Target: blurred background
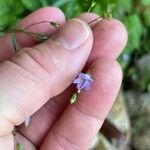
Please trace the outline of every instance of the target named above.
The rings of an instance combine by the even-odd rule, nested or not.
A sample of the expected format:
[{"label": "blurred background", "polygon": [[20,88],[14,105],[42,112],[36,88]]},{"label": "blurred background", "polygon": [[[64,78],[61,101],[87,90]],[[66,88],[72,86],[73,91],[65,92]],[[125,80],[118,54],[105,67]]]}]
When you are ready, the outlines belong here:
[{"label": "blurred background", "polygon": [[[129,37],[127,45],[123,53],[118,59],[122,67],[124,73],[124,77],[123,84],[117,99],[114,105],[106,119],[102,128],[91,144],[91,150],[150,150],[150,0],[84,0],[0,0],[0,30],[6,28],[13,26],[21,19],[25,16],[37,9],[41,7],[50,5],[59,7],[63,10],[65,14],[68,19],[76,16],[83,12],[91,11],[96,13],[101,16],[111,13],[113,17],[118,19],[122,21],[125,25],[128,31]],[[5,33],[0,32],[0,37]]]}]

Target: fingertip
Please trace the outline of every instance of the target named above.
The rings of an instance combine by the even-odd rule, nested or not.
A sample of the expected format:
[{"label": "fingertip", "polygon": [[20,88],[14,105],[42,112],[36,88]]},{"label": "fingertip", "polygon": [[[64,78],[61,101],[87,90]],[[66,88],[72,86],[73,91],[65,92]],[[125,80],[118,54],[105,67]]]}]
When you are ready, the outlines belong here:
[{"label": "fingertip", "polygon": [[121,47],[120,48],[121,50],[125,48],[126,44],[127,44],[128,36],[127,30],[125,26],[120,20],[113,18],[109,21],[111,21],[112,27],[114,27],[114,31],[115,29],[119,34],[120,32],[120,36],[121,40],[120,38],[120,43]]},{"label": "fingertip", "polygon": [[[62,26],[65,22],[65,16],[63,12],[58,8],[54,7],[44,7],[37,10],[26,17],[17,25],[17,28],[22,29],[27,27],[35,23],[46,21],[53,22],[59,22],[60,26]],[[9,58],[11,57],[14,52],[14,48],[12,45],[9,34],[4,35],[6,36],[0,38],[0,44],[1,48],[0,55],[0,62]],[[26,31],[43,34],[47,36],[49,36],[55,32],[57,30],[53,27],[49,25],[51,24],[47,23],[42,23],[38,24],[34,25],[36,26],[32,26]],[[20,33],[16,33],[16,37],[18,45],[23,48],[23,47],[27,47],[32,46],[38,43],[38,42],[36,39],[29,36],[21,32]]]},{"label": "fingertip", "polygon": [[[21,28],[25,28],[35,23],[42,22],[43,20],[43,23],[38,24],[27,29],[27,30],[31,32],[40,33],[48,36],[55,32],[56,30],[55,28],[51,26],[47,23],[44,23],[44,21],[55,22],[59,22],[60,26],[62,26],[65,22],[65,16],[63,12],[58,8],[54,7],[43,7],[34,12],[23,19],[18,26],[21,26]],[[20,43],[22,47],[31,46],[37,44],[37,40],[29,36],[22,33],[19,33],[15,35],[17,35],[17,39],[19,39],[19,43]]]},{"label": "fingertip", "polygon": [[115,67],[116,71],[114,72],[118,72],[116,74],[121,78],[118,78],[122,83],[123,73],[121,66],[116,59],[114,62],[115,63]]},{"label": "fingertip", "polygon": [[[93,55],[91,59],[92,59],[97,56],[102,57],[104,57],[116,59],[123,49],[124,49],[127,42],[127,31],[124,25],[119,20],[115,19],[112,19],[108,20],[103,20],[96,24],[93,28],[93,33],[95,42],[93,47],[94,51]],[[99,50],[100,48],[101,50],[101,51]]]},{"label": "fingertip", "polygon": [[84,13],[80,15],[79,18],[80,19],[88,23],[92,21],[93,21],[90,25],[92,27],[94,40],[92,53],[91,54],[88,60],[87,65],[88,67],[96,58],[100,57],[104,57],[107,58],[116,59],[124,48],[125,48],[127,42],[128,36],[126,28],[122,22],[118,20],[113,18],[109,20],[107,19],[103,19],[99,21],[94,21],[92,20],[96,20],[99,16],[97,14],[93,13]]},{"label": "fingertip", "polygon": [[37,10],[31,14],[26,17],[26,18],[21,21],[21,25],[25,26],[27,24],[31,24],[27,22],[31,22],[29,21],[33,19],[38,20],[40,17],[40,20],[47,20],[51,19],[52,20],[56,20],[57,17],[58,21],[63,22],[65,22],[65,16],[63,12],[58,8],[57,7],[53,7],[47,6],[48,7],[43,7]]},{"label": "fingertip", "polygon": [[63,12],[60,8],[48,6],[46,7],[44,7],[38,10],[36,10],[38,11],[34,13],[39,13],[39,16],[41,13],[41,15],[45,14],[45,17],[47,14],[48,18],[51,14],[51,18],[52,16],[55,20],[55,16],[56,17],[60,18],[63,22],[66,20],[65,16]]}]

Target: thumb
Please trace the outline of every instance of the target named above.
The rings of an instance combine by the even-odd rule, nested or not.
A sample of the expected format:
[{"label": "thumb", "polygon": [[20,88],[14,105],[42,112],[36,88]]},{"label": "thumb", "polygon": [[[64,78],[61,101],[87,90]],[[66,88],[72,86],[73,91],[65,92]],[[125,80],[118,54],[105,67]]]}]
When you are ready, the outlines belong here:
[{"label": "thumb", "polygon": [[76,77],[77,75],[82,69],[90,53],[93,41],[92,33],[88,25],[82,21],[78,19],[72,19],[65,24],[52,38],[40,44],[30,48],[25,48],[16,54],[8,61],[3,62],[0,66],[0,137],[10,133],[13,129],[14,125],[18,125],[21,124],[26,116],[30,116],[34,113],[40,108],[52,97],[57,95],[66,89],[71,83],[72,79]]}]

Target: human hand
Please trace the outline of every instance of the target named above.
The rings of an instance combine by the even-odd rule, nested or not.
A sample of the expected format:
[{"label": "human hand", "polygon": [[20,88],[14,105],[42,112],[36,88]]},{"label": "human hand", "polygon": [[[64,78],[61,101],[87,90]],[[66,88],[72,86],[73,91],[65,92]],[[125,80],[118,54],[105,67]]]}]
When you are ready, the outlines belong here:
[{"label": "human hand", "polygon": [[[65,23],[65,19],[63,14],[59,9],[51,7],[47,7],[39,10],[24,19],[20,24],[25,27],[36,22],[46,20],[58,21],[63,27],[55,33],[55,30],[47,25],[43,24],[38,25],[29,29],[32,31],[49,34],[54,33],[54,36],[50,39],[38,45],[35,40],[22,33],[16,33],[17,40],[23,49],[16,54],[13,54],[13,48],[8,34],[0,39],[0,117],[0,150],[13,150],[15,146],[12,131],[14,126],[18,126],[18,131],[16,135],[15,140],[23,144],[24,148],[28,150],[36,150],[34,149],[46,150],[50,149],[55,150],[65,149],[70,150],[79,149],[83,150],[88,148],[91,141],[99,130],[115,99],[121,84],[122,74],[120,67],[116,60],[115,60],[125,45],[127,40],[127,34],[123,25],[118,21],[114,19],[93,25],[92,30],[90,28],[85,22],[89,22],[97,17],[95,14],[85,13],[78,17],[81,19],[73,19]],[[72,81],[81,71],[84,67],[85,72],[88,70],[94,79],[91,89],[88,91],[82,91],[79,96],[77,104],[70,105],[68,101],[74,90],[70,85]],[[32,116],[30,124],[27,128],[20,124],[24,122],[25,116]]]}]

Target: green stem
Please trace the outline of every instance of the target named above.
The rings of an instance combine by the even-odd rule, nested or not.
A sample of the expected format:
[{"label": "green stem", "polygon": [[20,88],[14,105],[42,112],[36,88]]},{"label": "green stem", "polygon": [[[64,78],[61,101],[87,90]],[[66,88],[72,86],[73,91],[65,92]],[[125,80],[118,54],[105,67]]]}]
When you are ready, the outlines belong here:
[{"label": "green stem", "polygon": [[50,24],[50,21],[39,21],[41,22],[37,22],[30,25],[24,28],[23,30],[26,30],[33,26],[44,23],[46,23]]},{"label": "green stem", "polygon": [[90,24],[94,22],[97,21],[97,22],[102,20],[104,18],[100,17],[97,17],[97,18],[87,23]]},{"label": "green stem", "polygon": [[20,32],[32,35],[39,36],[46,36],[43,34],[36,33],[34,32],[26,31],[22,29],[19,29],[11,28],[7,30],[4,31],[8,33],[13,33],[11,32],[15,33],[19,33]]}]

